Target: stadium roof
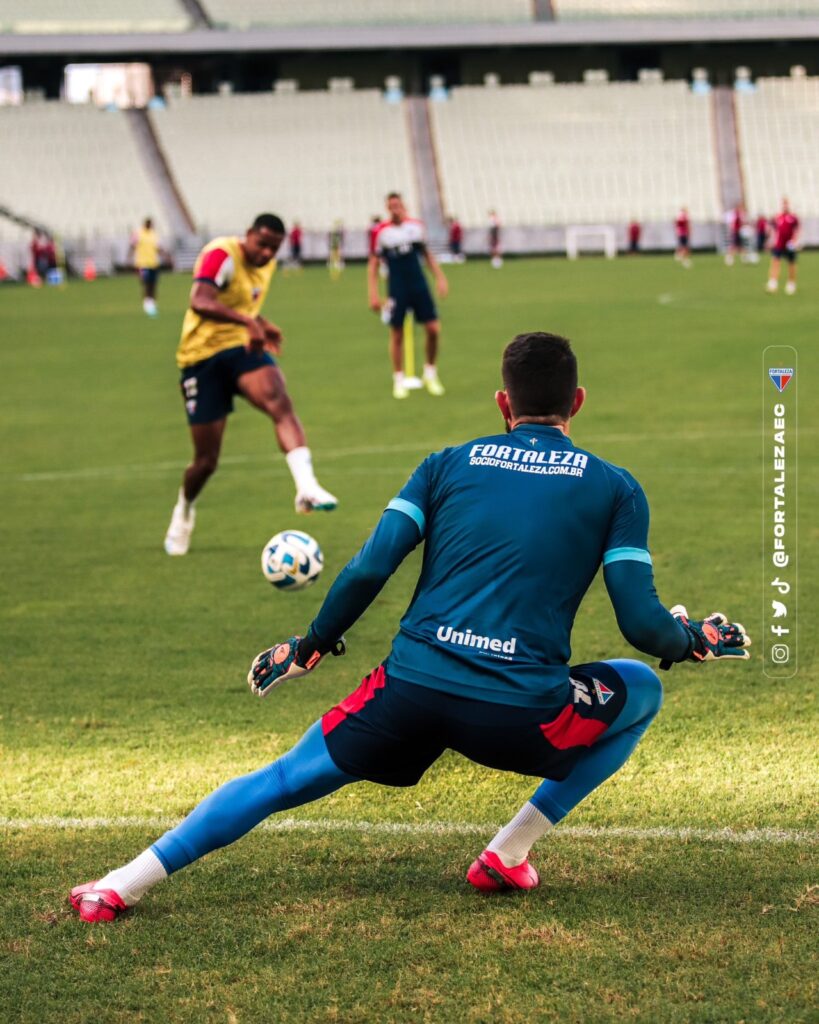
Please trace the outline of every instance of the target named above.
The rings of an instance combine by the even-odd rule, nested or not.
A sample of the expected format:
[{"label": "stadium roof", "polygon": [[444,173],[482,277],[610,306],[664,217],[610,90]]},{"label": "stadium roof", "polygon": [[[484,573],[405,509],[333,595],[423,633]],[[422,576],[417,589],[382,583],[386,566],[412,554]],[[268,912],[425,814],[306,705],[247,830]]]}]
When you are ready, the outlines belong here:
[{"label": "stadium roof", "polygon": [[31,55],[110,55],[180,53],[317,51],[427,49],[463,47],[608,45],[789,40],[819,40],[819,18],[764,18],[748,20],[706,19],[678,21],[652,19],[512,24],[352,26],[239,30],[214,30],[196,29],[184,32],[162,32],[110,34],[0,34],[0,58]]}]

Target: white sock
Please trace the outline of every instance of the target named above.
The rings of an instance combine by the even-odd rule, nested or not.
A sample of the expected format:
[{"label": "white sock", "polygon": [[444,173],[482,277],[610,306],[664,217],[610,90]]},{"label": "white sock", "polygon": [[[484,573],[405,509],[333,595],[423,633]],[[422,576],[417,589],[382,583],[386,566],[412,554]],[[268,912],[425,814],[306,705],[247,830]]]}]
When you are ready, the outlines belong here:
[{"label": "white sock", "polygon": [[433,364],[425,363],[423,371],[424,378],[437,378],[437,367]]},{"label": "white sock", "polygon": [[531,802],[527,802],[514,818],[496,834],[486,849],[495,853],[506,867],[516,867],[525,861],[534,842],[553,827],[553,823],[534,806]]},{"label": "white sock", "polygon": [[313,469],[311,451],[307,446],[300,446],[286,453],[285,457],[296,486],[296,490],[300,493],[318,484]]},{"label": "white sock", "polygon": [[393,373],[393,380],[395,384],[403,384],[405,376],[403,371],[397,371]]},{"label": "white sock", "polygon": [[193,508],[194,502],[190,502],[186,499],[183,488],[180,488],[177,501],[177,506],[182,510],[183,514],[186,519],[189,517],[191,509]]},{"label": "white sock", "polygon": [[154,885],[167,877],[167,872],[156,854],[149,848],[126,865],[110,872],[97,882],[95,888],[100,889],[113,889],[127,906],[133,906]]}]

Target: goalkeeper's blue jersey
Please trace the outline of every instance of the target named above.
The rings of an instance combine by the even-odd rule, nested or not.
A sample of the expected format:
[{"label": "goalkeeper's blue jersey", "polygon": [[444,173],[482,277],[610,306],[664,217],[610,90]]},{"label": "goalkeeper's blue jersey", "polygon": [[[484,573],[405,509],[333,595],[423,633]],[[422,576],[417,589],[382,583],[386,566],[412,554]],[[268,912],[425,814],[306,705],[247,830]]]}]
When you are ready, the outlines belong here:
[{"label": "goalkeeper's blue jersey", "polygon": [[398,679],[469,698],[519,706],[556,708],[564,706],[569,683],[570,637],[575,614],[601,563],[627,559],[652,563],[647,547],[648,505],[639,483],[627,472],[577,447],[558,428],[523,423],[508,434],[484,437],[428,456],[388,507],[414,518],[425,541],[421,574],[386,663],[387,673]]}]

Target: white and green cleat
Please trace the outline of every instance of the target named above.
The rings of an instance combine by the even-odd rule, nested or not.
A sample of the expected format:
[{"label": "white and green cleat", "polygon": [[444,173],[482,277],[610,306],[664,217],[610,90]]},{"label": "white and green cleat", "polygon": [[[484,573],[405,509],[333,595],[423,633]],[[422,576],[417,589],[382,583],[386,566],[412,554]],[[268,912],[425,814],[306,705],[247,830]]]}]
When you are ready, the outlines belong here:
[{"label": "white and green cleat", "polygon": [[425,371],[423,378],[423,384],[430,395],[437,397],[442,397],[446,392],[436,372],[432,373]]}]

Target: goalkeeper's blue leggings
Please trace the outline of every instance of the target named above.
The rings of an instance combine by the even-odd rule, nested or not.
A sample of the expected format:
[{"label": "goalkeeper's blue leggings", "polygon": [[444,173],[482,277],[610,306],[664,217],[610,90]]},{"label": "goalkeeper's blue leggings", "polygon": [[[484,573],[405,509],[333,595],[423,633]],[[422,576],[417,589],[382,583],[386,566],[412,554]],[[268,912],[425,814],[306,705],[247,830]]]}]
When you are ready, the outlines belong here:
[{"label": "goalkeeper's blue leggings", "polygon": [[[168,872],[176,871],[213,850],[232,843],[270,815],[319,799],[358,779],[340,770],[329,756],[320,721],[313,724],[295,746],[275,762],[259,770],[226,783],[206,798],[176,827],[164,835],[151,847]],[[659,710],[662,702],[662,689],[657,675],[641,662],[614,659],[611,663],[626,684],[628,693],[625,707],[600,740],[586,750],[563,782],[544,781],[530,800],[552,822],[557,822],[624,764]]]},{"label": "goalkeeper's blue leggings", "polygon": [[530,800],[553,824],[559,822],[589,794],[624,765],[662,706],[663,696],[662,686],[656,673],[642,662],[628,659],[610,659],[606,662],[613,667],[626,684],[627,696],[625,707],[602,737],[582,754],[567,778],[560,782],[544,780]]}]

